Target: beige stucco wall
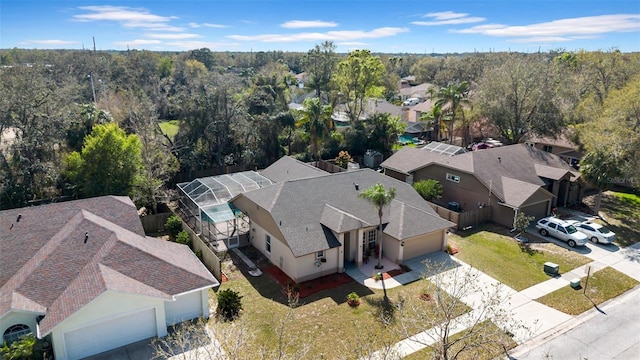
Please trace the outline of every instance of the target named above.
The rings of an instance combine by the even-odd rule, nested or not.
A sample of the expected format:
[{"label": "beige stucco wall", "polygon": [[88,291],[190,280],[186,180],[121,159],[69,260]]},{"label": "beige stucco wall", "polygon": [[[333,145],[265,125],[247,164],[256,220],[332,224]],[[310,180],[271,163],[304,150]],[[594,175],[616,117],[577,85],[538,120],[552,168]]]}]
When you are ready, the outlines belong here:
[{"label": "beige stucco wall", "polygon": [[10,327],[14,325],[23,324],[28,326],[34,335],[36,335],[36,317],[41,314],[35,313],[19,311],[11,311],[0,318],[0,344],[3,340],[2,337],[5,331]]},{"label": "beige stucco wall", "polygon": [[121,316],[127,313],[132,313],[151,308],[155,309],[156,316],[157,332],[158,336],[165,336],[167,332],[165,321],[164,304],[162,299],[118,293],[111,291],[107,291],[69,317],[64,321],[56,326],[51,332],[52,343],[56,359],[65,359],[67,356],[64,345],[64,333],[70,331],[103,321],[107,319]]},{"label": "beige stucco wall", "polygon": [[403,255],[402,261],[419,256],[438,251],[442,251],[446,249],[446,230],[440,230],[430,233],[421,235],[410,239],[404,240]]},{"label": "beige stucco wall", "polygon": [[283,237],[277,225],[274,221],[270,213],[245,197],[244,196],[240,196],[233,201],[233,205],[239,209],[248,216],[252,223],[257,223],[269,233],[276,235],[277,238],[282,239]]}]

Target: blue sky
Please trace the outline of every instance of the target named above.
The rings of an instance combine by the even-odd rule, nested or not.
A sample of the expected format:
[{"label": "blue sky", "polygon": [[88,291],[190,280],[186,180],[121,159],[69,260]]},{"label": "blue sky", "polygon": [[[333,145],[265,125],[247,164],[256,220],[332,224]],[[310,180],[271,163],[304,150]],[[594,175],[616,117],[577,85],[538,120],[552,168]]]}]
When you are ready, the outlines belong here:
[{"label": "blue sky", "polygon": [[306,51],[325,40],[333,40],[339,53],[361,48],[384,53],[432,53],[487,51],[516,51],[531,52],[562,48],[568,50],[606,50],[616,48],[624,52],[640,51],[640,0],[610,0],[606,1],[578,0],[513,0],[509,1],[487,0],[430,1],[358,0],[327,1],[313,0],[283,1],[258,0],[194,1],[190,0],[86,1],[58,0],[46,1],[24,0],[0,0],[0,48],[80,49],[93,47],[92,37],[95,36],[97,50],[111,50],[140,49],[182,51],[205,47],[215,51]]}]

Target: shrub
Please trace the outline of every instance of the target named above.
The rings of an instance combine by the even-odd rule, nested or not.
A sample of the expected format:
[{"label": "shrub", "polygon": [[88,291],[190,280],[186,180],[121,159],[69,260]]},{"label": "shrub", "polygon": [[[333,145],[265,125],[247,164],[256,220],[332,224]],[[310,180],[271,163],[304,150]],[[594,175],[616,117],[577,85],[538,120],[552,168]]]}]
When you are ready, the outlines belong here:
[{"label": "shrub", "polygon": [[235,319],[239,316],[241,310],[243,309],[241,301],[242,297],[239,293],[231,289],[225,289],[217,293],[217,298],[218,302],[216,311],[220,318],[226,321],[231,321]]},{"label": "shrub", "polygon": [[179,216],[175,215],[172,215],[166,220],[165,225],[165,229],[168,233],[171,239],[175,240],[179,232],[182,231],[182,221]]},{"label": "shrub", "polygon": [[349,166],[348,165],[349,162],[353,162],[352,158],[348,152],[343,150],[344,151],[340,151],[338,155],[335,159],[335,164],[340,167],[345,169]]},{"label": "shrub", "polygon": [[382,279],[383,277],[381,272],[374,272],[373,277],[375,281],[383,280]]},{"label": "shrub", "polygon": [[191,240],[189,235],[187,231],[182,230],[182,231],[179,232],[176,237],[176,242],[182,244],[188,245],[191,246]]},{"label": "shrub", "polygon": [[355,292],[352,292],[347,295],[347,304],[353,307],[360,305],[360,299],[359,295]]},{"label": "shrub", "polygon": [[34,347],[36,343],[36,339],[34,335],[29,335],[23,337],[18,340],[13,342],[9,346],[5,343],[0,349],[0,358],[10,360],[23,360],[32,359],[34,354]]},{"label": "shrub", "polygon": [[442,185],[436,180],[430,179],[422,180],[414,183],[413,187],[424,199],[428,201],[432,201],[440,198],[444,190]]}]

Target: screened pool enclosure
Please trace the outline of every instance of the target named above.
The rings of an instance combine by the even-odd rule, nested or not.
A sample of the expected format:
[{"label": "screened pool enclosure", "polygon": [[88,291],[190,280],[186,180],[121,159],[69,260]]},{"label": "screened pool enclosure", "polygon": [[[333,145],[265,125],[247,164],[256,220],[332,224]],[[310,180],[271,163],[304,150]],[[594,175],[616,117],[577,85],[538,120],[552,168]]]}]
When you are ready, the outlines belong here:
[{"label": "screened pool enclosure", "polygon": [[237,173],[221,175],[196,179],[190,182],[178,184],[180,196],[180,207],[184,213],[187,221],[201,236],[204,241],[216,247],[221,240],[227,248],[238,247],[242,236],[246,236],[250,228],[249,219],[239,210],[234,208],[228,201],[239,194],[274,184],[271,180],[254,171],[246,171]]}]

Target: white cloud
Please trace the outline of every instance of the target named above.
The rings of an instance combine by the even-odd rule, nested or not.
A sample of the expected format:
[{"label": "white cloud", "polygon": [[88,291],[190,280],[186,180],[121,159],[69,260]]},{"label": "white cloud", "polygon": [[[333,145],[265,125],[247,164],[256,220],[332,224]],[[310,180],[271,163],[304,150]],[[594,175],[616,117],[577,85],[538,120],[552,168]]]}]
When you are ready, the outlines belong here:
[{"label": "white cloud", "polygon": [[471,17],[466,13],[456,13],[451,11],[442,12],[428,13],[421,17],[427,18],[431,18],[431,21],[415,21],[410,23],[414,25],[425,26],[453,25],[473,23],[482,22],[486,20],[485,18],[481,17]]},{"label": "white cloud", "polygon": [[79,43],[76,41],[72,41],[56,39],[44,39],[40,40],[27,40],[23,42],[29,44],[50,45],[67,45]]},{"label": "white cloud", "polygon": [[272,34],[250,35],[229,35],[228,38],[240,41],[280,42],[309,41],[321,41],[325,40],[342,41],[353,41],[361,39],[384,38],[410,31],[406,28],[390,27],[383,27],[367,31],[362,31],[358,30],[352,31],[330,31],[322,33],[318,32],[310,32],[291,34]]},{"label": "white cloud", "polygon": [[122,41],[117,41],[112,43],[119,46],[129,46],[146,45],[161,44],[161,40],[143,39],[134,39],[136,40]]},{"label": "white cloud", "polygon": [[188,39],[202,37],[201,35],[189,33],[148,33],[144,36],[153,39],[167,39],[171,40],[184,39]]},{"label": "white cloud", "polygon": [[184,29],[166,24],[177,17],[171,16],[163,16],[152,14],[148,10],[123,6],[112,6],[106,5],[104,6],[82,6],[78,8],[86,12],[86,13],[74,15],[72,18],[77,21],[83,22],[102,21],[110,21],[119,23],[128,28],[144,28],[156,30],[173,31],[181,31]]},{"label": "white cloud", "polygon": [[212,28],[226,28],[228,27],[227,25],[208,23],[204,23],[200,24],[192,22],[188,24],[188,25],[193,28],[207,27]]},{"label": "white cloud", "polygon": [[336,45],[339,46],[365,46],[368,44],[364,42],[350,41],[346,41],[344,42],[337,42]]},{"label": "white cloud", "polygon": [[305,28],[309,28],[332,27],[336,27],[339,25],[334,22],[318,20],[293,20],[280,24],[281,27],[286,28],[294,29]]},{"label": "white cloud", "polygon": [[516,37],[537,38],[541,39],[546,38],[551,39],[563,37],[567,40],[575,39],[602,34],[620,32],[628,32],[640,30],[640,14],[617,14],[555,20],[548,22],[519,26],[512,26],[500,24],[493,24],[473,27],[466,29],[452,31],[457,33],[474,34],[479,34],[498,37]]}]

